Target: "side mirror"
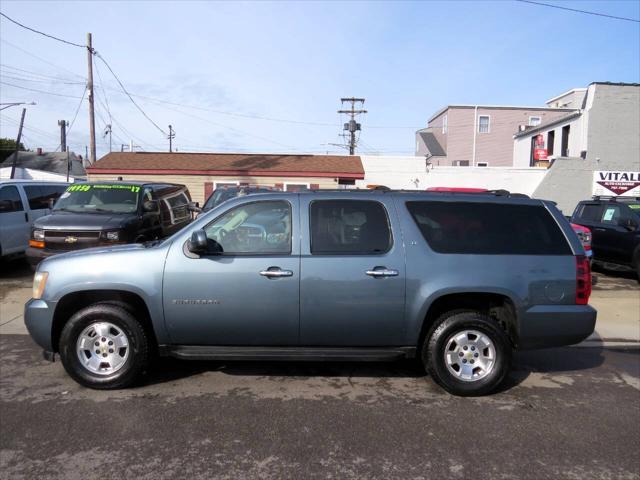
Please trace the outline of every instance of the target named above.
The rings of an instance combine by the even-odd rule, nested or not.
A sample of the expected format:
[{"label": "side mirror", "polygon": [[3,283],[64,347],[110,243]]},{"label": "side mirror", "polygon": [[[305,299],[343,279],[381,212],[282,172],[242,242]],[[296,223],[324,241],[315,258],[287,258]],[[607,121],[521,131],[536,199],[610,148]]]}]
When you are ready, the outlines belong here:
[{"label": "side mirror", "polygon": [[187,246],[188,250],[193,253],[198,254],[202,254],[207,252],[208,240],[205,231],[200,229],[193,232]]},{"label": "side mirror", "polygon": [[197,213],[199,213],[203,210],[199,207],[199,202],[190,202],[189,201],[188,206],[189,211]]},{"label": "side mirror", "polygon": [[52,210],[56,201],[56,199],[54,198],[49,198],[48,201],[48,209]]},{"label": "side mirror", "polygon": [[145,201],[143,204],[143,211],[146,212],[158,212],[159,208],[159,204],[158,201],[152,200],[150,201]]}]

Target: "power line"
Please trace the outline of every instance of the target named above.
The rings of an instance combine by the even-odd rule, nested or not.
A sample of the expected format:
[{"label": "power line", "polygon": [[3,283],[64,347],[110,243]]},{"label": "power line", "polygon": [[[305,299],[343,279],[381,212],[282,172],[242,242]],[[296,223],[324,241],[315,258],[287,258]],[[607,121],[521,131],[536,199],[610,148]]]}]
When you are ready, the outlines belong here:
[{"label": "power line", "polygon": [[[35,72],[30,70],[26,70],[6,64],[0,62],[0,68],[14,70],[21,73],[12,72],[8,72],[15,75],[20,74],[22,75],[27,74],[31,76],[48,79],[59,80],[72,81],[72,79],[63,77],[44,74],[40,72]],[[83,80],[83,82],[77,82],[82,83],[86,82],[86,79],[81,77]],[[79,75],[73,74],[79,77]]]},{"label": "power line", "polygon": [[85,82],[67,82],[65,81],[45,79],[35,79],[22,76],[22,77],[18,76],[18,77],[12,75],[8,75],[5,73],[0,74],[0,78],[7,78],[14,81],[19,81],[35,83],[44,83],[49,84],[56,83],[54,84],[73,85],[80,85]]},{"label": "power line", "polygon": [[35,92],[42,93],[50,95],[63,97],[70,98],[79,99],[80,97],[62,94],[36,89],[34,89],[17,85],[2,81],[0,81],[0,84],[2,84],[16,88]]},{"label": "power line", "polygon": [[84,80],[85,77],[53,63],[26,50],[4,39],[0,38],[0,42],[8,45],[22,52],[27,55],[32,57],[42,62],[54,67],[59,70],[64,71],[72,75],[80,78]]},{"label": "power line", "polygon": [[526,3],[534,5],[553,8],[585,14],[603,17],[619,20],[635,22],[640,23],[639,19],[624,17],[610,15],[597,12],[582,10],[546,3],[529,0],[514,0],[522,3]]},{"label": "power line", "polygon": [[82,48],[86,48],[86,45],[82,45],[71,42],[54,36],[40,31],[27,26],[11,18],[0,11],[0,15],[8,20],[13,23],[25,29],[30,31],[44,36],[58,41],[66,44]]},{"label": "power line", "polygon": [[144,116],[150,122],[166,137],[167,133],[153,121],[146,113],[135,101],[126,89],[120,80],[111,67],[103,57],[96,51],[93,53],[105,64],[120,86],[125,94],[126,94],[131,101],[136,107]]},{"label": "power line", "polygon": [[68,136],[72,128],[78,115],[80,109],[84,100],[87,90],[86,86],[83,92],[83,93],[83,94],[78,105],[74,114],[74,116],[67,130],[67,134]]}]

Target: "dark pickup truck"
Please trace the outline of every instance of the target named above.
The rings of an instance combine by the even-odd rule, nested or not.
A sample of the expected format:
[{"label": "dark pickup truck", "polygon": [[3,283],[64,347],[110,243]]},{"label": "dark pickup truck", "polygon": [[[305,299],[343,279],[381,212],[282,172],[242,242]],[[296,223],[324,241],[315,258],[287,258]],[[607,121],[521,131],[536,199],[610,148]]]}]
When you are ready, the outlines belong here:
[{"label": "dark pickup truck", "polygon": [[40,261],[52,255],[93,247],[148,241],[169,236],[191,222],[190,196],[186,187],[182,185],[133,182],[94,182],[90,183],[76,183],[69,186],[56,202],[50,215],[41,217],[34,222],[26,255],[29,262],[34,268]]}]

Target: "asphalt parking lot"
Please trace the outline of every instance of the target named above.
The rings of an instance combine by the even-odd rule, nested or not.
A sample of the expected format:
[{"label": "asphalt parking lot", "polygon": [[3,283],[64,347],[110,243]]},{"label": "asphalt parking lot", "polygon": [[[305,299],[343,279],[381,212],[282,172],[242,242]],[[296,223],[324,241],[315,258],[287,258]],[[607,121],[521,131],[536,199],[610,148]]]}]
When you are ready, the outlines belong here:
[{"label": "asphalt parking lot", "polygon": [[31,273],[18,262],[0,268],[0,478],[140,478],[421,478],[640,479],[640,461],[635,453],[640,447],[640,352],[635,336],[640,329],[639,284],[629,273],[600,270],[592,302],[607,319],[591,341],[582,346],[516,354],[514,369],[501,391],[489,397],[470,399],[455,398],[443,392],[412,362],[380,364],[348,363],[182,362],[166,359],[159,361],[139,388],[104,393],[81,388],[66,376],[59,362],[52,364],[42,360],[39,349],[19,329],[21,318],[13,318],[31,285]]}]

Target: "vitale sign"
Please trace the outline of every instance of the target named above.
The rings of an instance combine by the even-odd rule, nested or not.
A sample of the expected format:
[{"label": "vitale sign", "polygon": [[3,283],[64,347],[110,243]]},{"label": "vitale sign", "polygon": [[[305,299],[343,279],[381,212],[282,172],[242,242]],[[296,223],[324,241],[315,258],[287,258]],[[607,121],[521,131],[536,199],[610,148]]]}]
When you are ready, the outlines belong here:
[{"label": "vitale sign", "polygon": [[594,171],[593,184],[593,195],[609,196],[613,195],[620,196],[629,196],[633,197],[640,196],[640,172],[624,171]]}]

